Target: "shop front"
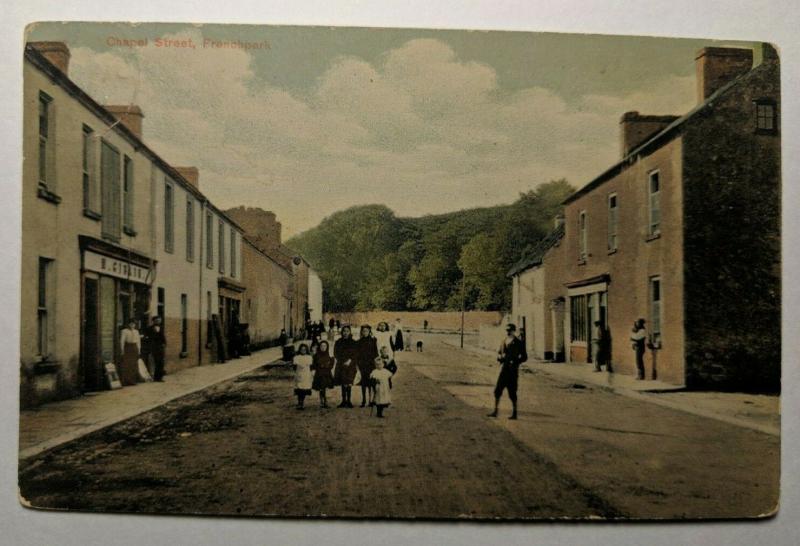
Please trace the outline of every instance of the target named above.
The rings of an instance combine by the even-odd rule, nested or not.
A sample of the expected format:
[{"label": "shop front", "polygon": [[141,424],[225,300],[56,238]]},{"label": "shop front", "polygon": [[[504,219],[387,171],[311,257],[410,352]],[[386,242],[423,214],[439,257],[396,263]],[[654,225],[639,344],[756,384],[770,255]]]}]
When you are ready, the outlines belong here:
[{"label": "shop front", "polygon": [[141,332],[147,324],[154,264],[148,257],[90,237],[80,236],[82,266],[81,277],[81,348],[82,388],[83,392],[109,389],[105,366],[108,362],[118,364],[121,354],[120,340],[122,328],[133,318]]},{"label": "shop front", "polygon": [[601,328],[606,329],[608,325],[608,286],[610,279],[608,275],[602,275],[566,285],[570,317],[569,323],[570,333],[570,362],[592,362],[596,356],[593,352],[593,347],[596,340],[596,330],[594,323],[599,322]]},{"label": "shop front", "polygon": [[224,345],[225,358],[237,358],[241,351],[241,313],[243,294],[245,286],[228,278],[220,278],[218,281],[219,313],[221,329],[221,341]]}]

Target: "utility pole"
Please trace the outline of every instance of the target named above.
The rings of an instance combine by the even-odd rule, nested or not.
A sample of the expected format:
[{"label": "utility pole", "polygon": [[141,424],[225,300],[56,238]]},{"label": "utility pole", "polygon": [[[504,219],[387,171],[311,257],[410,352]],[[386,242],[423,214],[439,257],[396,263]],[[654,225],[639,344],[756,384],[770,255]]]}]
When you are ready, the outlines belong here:
[{"label": "utility pole", "polygon": [[462,272],[461,300],[461,325],[460,342],[460,346],[463,350],[464,344],[464,335],[465,313],[465,278],[466,276],[464,272]]}]

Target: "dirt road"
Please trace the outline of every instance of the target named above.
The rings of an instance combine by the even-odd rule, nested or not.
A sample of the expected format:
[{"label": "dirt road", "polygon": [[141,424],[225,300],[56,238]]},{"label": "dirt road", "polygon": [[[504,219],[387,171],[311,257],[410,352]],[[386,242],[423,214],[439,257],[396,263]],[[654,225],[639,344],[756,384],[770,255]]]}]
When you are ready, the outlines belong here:
[{"label": "dirt road", "polygon": [[778,473],[778,439],[769,436],[587,388],[577,388],[541,376],[522,374],[520,422],[487,418],[495,369],[487,360],[430,341],[424,353],[403,353],[387,419],[372,417],[368,409],[319,409],[314,396],[304,411],[295,410],[289,369],[278,367],[260,370],[182,399],[24,462],[20,469],[21,494],[36,507],[107,511],[249,515],[433,518],[714,517],[764,513],[774,506]]}]

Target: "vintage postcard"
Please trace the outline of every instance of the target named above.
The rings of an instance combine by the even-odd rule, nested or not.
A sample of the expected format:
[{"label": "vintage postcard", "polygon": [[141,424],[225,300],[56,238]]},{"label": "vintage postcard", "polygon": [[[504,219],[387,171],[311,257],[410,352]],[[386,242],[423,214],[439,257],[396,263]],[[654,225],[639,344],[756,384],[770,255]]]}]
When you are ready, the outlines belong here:
[{"label": "vintage postcard", "polygon": [[346,518],[653,520],[764,518],[778,512],[780,479],[781,115],[779,51],[769,43],[666,38],[491,31],[222,25],[49,22],[29,25],[24,48],[19,497],[32,508],[102,512]]}]

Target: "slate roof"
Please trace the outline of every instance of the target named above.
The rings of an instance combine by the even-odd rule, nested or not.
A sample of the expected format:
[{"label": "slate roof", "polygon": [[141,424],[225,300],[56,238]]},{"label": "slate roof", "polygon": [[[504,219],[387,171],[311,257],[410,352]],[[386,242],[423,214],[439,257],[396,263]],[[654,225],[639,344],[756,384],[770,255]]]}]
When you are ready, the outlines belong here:
[{"label": "slate roof", "polygon": [[542,264],[543,259],[548,250],[557,244],[563,238],[565,231],[564,225],[562,224],[534,245],[527,247],[523,252],[522,258],[511,268],[507,274],[508,277],[512,277],[521,273],[531,268]]}]

